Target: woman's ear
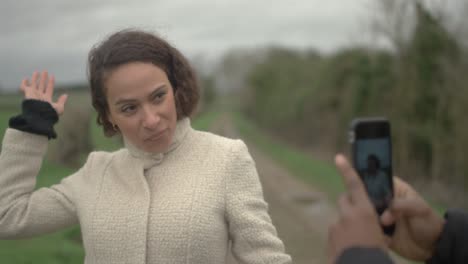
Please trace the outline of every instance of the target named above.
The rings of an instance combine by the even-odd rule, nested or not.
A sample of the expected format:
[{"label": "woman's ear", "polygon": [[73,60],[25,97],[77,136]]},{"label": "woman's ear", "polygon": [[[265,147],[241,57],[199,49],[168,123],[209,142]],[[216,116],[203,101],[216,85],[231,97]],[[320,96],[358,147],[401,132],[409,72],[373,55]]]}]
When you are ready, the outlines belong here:
[{"label": "woman's ear", "polygon": [[108,122],[110,123],[114,131],[118,132],[119,131],[114,119],[110,112],[109,111],[105,114],[107,114],[107,118],[106,116]]},{"label": "woman's ear", "polygon": [[115,121],[110,111],[108,109],[106,112],[106,117],[105,117],[108,121],[109,122],[113,125],[115,125]]}]

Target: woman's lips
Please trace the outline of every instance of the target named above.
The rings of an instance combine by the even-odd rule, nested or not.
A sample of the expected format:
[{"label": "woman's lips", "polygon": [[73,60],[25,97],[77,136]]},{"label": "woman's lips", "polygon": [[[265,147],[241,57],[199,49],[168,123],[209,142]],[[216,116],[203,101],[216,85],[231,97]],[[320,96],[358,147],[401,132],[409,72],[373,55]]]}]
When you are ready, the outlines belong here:
[{"label": "woman's lips", "polygon": [[167,130],[163,130],[163,131],[157,133],[146,138],[144,141],[154,141],[158,140],[163,136],[166,131]]}]

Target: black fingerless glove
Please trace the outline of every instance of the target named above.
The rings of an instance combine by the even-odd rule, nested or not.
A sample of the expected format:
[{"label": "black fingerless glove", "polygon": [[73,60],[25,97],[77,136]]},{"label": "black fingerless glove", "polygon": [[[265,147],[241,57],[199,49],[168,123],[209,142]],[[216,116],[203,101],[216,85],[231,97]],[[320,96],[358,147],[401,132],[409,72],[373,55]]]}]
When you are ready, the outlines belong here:
[{"label": "black fingerless glove", "polygon": [[50,103],[43,101],[31,99],[27,99],[22,102],[22,114],[10,118],[9,123],[9,127],[18,130],[35,134],[47,136],[49,139],[57,137],[56,133],[53,127],[58,120],[58,115],[55,109],[51,105]]}]

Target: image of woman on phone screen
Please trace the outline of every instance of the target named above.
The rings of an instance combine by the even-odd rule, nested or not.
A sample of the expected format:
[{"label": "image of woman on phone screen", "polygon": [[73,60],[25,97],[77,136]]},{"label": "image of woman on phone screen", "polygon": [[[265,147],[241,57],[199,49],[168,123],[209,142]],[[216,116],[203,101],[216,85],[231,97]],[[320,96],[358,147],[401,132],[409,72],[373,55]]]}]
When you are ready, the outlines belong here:
[{"label": "image of woman on phone screen", "polygon": [[370,154],[367,158],[367,168],[362,174],[363,180],[367,189],[370,199],[376,207],[378,212],[382,213],[391,198],[391,191],[389,182],[389,178],[390,178],[381,166],[381,162],[379,158],[374,154]]}]

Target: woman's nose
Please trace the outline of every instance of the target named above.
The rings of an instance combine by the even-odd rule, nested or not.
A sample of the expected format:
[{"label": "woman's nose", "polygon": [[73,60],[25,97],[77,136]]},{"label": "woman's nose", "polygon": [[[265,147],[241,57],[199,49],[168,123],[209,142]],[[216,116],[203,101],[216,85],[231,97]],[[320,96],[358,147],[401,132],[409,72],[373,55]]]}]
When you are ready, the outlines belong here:
[{"label": "woman's nose", "polygon": [[147,107],[144,109],[143,124],[144,128],[152,130],[156,128],[158,126],[160,119],[157,110],[151,107]]}]

